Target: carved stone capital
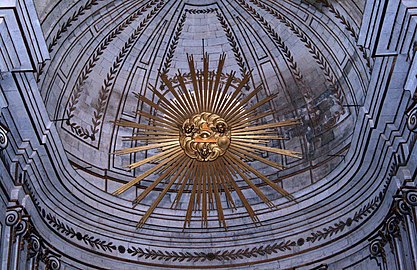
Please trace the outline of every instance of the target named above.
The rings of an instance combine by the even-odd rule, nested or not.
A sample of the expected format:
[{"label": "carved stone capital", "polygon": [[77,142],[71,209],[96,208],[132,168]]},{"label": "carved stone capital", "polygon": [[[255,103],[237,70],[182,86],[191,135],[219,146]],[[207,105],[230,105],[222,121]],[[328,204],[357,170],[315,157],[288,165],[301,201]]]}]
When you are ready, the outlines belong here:
[{"label": "carved stone capital", "polygon": [[417,189],[406,189],[408,190],[404,190],[402,194],[405,202],[410,206],[412,207],[416,207],[417,205]]},{"label": "carved stone capital", "polygon": [[[16,207],[11,207],[6,211],[5,224],[10,227],[10,232],[11,240],[15,245],[19,245],[19,248],[23,250],[27,247],[29,259],[33,259],[35,265],[34,269],[38,269],[40,260],[45,264],[47,270],[58,270],[61,268],[60,255],[55,252],[53,252],[49,246],[38,233],[30,220],[30,216],[26,214],[24,208],[21,206],[14,206]],[[19,242],[15,241],[19,238]]]},{"label": "carved stone capital", "polygon": [[36,270],[39,266],[39,262],[42,261],[46,266],[46,270],[58,270],[61,268],[60,255],[52,251],[48,246],[40,235],[36,231],[32,224],[29,224],[28,228],[25,235],[24,234],[24,239],[27,244],[28,252],[29,257],[34,260]]},{"label": "carved stone capital", "polygon": [[7,136],[8,130],[6,127],[1,124],[0,125],[0,151],[6,148],[8,144],[8,140]]},{"label": "carved stone capital", "polygon": [[414,106],[414,108],[412,108],[408,114],[407,123],[407,128],[413,132],[417,132],[417,106]]},{"label": "carved stone capital", "polygon": [[369,248],[370,252],[372,258],[376,259],[378,258],[382,258],[383,262],[386,262],[386,254],[384,248],[384,247],[386,243],[386,239],[383,237],[379,237],[371,241]]},{"label": "carved stone capital", "polygon": [[10,226],[10,227],[14,226],[20,222],[22,214],[21,213],[21,209],[17,208],[11,208],[13,209],[8,209],[6,213],[5,222],[6,226]]},{"label": "carved stone capital", "polygon": [[399,238],[400,238],[400,225],[402,218],[398,215],[395,214],[388,218],[387,222],[386,220],[385,228],[385,232],[387,235],[388,239]]}]

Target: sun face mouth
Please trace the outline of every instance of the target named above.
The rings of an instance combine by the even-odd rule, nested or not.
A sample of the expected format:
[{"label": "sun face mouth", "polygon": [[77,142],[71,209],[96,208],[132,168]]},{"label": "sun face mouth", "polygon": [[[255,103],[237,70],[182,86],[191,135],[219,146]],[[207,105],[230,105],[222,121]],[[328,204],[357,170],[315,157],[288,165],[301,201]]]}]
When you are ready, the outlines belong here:
[{"label": "sun face mouth", "polygon": [[193,116],[186,120],[184,122],[180,131],[180,139],[179,137],[180,144],[183,150],[189,157],[203,162],[212,161],[225,154],[231,142],[231,131],[224,119],[217,114],[206,112],[202,112]]}]

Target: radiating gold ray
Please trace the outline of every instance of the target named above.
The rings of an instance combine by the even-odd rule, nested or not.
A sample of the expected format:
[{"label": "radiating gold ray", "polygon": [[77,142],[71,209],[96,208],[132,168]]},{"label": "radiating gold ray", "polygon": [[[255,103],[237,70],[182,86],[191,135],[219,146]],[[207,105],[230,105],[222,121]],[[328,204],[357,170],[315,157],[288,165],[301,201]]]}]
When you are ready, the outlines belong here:
[{"label": "radiating gold ray", "polygon": [[156,104],[145,97],[143,96],[138,96],[138,99],[143,102],[155,109],[155,110],[165,114],[165,118],[169,118],[178,125],[181,125],[184,120],[184,117],[179,117],[172,114],[166,110],[161,107],[160,105]]},{"label": "radiating gold ray", "polygon": [[269,140],[258,140],[246,138],[243,138],[233,137],[233,141],[237,141],[249,143],[258,144],[266,144],[270,142]]},{"label": "radiating gold ray", "polygon": [[[140,203],[159,186],[164,187],[139,221],[137,227],[142,228],[169,190],[176,191],[176,196],[170,208],[177,208],[184,198],[184,194],[189,191],[183,228],[190,227],[194,216],[201,218],[201,227],[208,227],[208,218],[211,210],[216,210],[219,225],[227,229],[224,207],[237,209],[233,198],[236,194],[249,216],[256,225],[260,221],[237,181],[241,179],[267,206],[273,208],[274,204],[256,184],[250,180],[253,176],[263,181],[266,185],[290,200],[296,201],[291,195],[277,184],[247,163],[247,159],[258,161],[281,171],[285,167],[267,158],[261,156],[265,151],[300,159],[299,152],[267,146],[271,141],[287,139],[278,135],[278,128],[299,124],[298,118],[275,123],[259,124],[260,120],[272,115],[276,112],[272,109],[259,113],[260,108],[273,100],[277,95],[268,96],[247,106],[263,89],[262,84],[247,93],[243,89],[248,84],[251,77],[250,73],[244,74],[243,78],[237,79],[233,70],[228,74],[222,74],[225,63],[225,53],[220,56],[216,71],[209,71],[209,56],[206,52],[203,56],[203,69],[197,70],[192,55],[186,55],[190,73],[183,76],[179,70],[175,79],[170,79],[164,74],[159,74],[162,81],[169,91],[168,95],[159,91],[156,87],[149,85],[149,89],[155,94],[156,102],[136,93],[137,98],[152,109],[153,113],[137,111],[137,115],[148,119],[148,125],[124,120],[117,121],[117,125],[136,129],[132,136],[124,136],[122,140],[139,141],[147,144],[114,151],[116,155],[127,154],[154,149],[147,158],[140,160],[129,165],[128,169],[134,169],[146,164],[154,163],[154,166],[116,190],[113,194],[118,195],[124,192],[152,174],[157,175],[156,179],[143,190],[133,202],[134,207]],[[212,147],[222,147],[220,152],[215,152]],[[209,159],[206,155],[213,155],[213,159]],[[222,196],[226,199],[222,206]]]},{"label": "radiating gold ray", "polygon": [[[239,198],[243,204],[250,217],[253,221],[254,223],[259,222],[259,220],[251,206],[242,192],[240,188],[236,183],[231,174],[228,167],[227,166],[223,166],[225,170],[224,169],[225,177],[228,179]],[[220,159],[223,164],[225,163],[224,157],[221,157]]]},{"label": "radiating gold ray", "polygon": [[209,73],[209,83],[208,88],[206,92],[207,100],[206,105],[207,111],[211,111],[211,96],[213,91],[215,76],[214,71]]},{"label": "radiating gold ray", "polygon": [[164,138],[159,138],[155,137],[151,138],[147,138],[143,136],[133,136],[124,138],[123,139],[122,141],[139,141],[146,144],[147,145],[162,143],[171,142],[175,142],[179,141],[177,139],[169,138],[170,137]]},{"label": "radiating gold ray", "polygon": [[123,141],[137,141],[137,140],[141,141],[145,141],[149,142],[151,141],[155,142],[166,141],[174,141],[174,140],[178,141],[178,139],[177,137],[167,136],[151,136],[153,137],[147,136],[123,136]]},{"label": "radiating gold ray", "polygon": [[225,101],[225,97],[231,85],[235,75],[235,73],[233,70],[229,75],[227,79],[226,83],[223,90],[221,91],[219,91],[218,97],[214,103],[213,113],[220,114],[218,109]]},{"label": "radiating gold ray", "polygon": [[[191,104],[187,103],[183,96],[180,95],[173,86],[171,82],[165,74],[161,74],[161,78],[170,91],[179,103],[187,112],[187,117],[191,116],[194,113],[189,109],[193,106]],[[183,88],[183,91],[186,91],[186,89],[184,90]]]},{"label": "radiating gold ray", "polygon": [[212,113],[214,110],[214,106],[216,97],[219,92],[220,92],[219,87],[220,83],[226,56],[224,52],[220,57],[219,60],[218,66],[213,89],[212,94],[212,96],[210,100],[210,105],[209,109]]},{"label": "radiating gold ray", "polygon": [[261,155],[264,151],[250,147],[246,147],[241,145],[237,145],[235,143],[232,147],[235,149],[239,149],[246,150],[248,152],[257,154]]},{"label": "radiating gold ray", "polygon": [[[197,174],[198,169],[197,169],[195,165],[194,168],[196,177],[194,179],[190,179],[193,183],[193,187],[191,192],[187,209],[186,216],[184,222],[184,229],[187,225],[190,226],[191,224],[191,220],[192,212],[194,208],[195,198],[197,186],[198,177]],[[197,163],[196,161],[196,165],[198,165]]]},{"label": "radiating gold ray", "polygon": [[299,124],[301,123],[299,119],[290,119],[292,120],[279,121],[281,122],[272,123],[261,125],[251,127],[241,128],[236,129],[232,127],[232,131],[235,132],[244,132],[258,130],[264,130],[273,128],[290,126]]},{"label": "radiating gold ray", "polygon": [[260,150],[266,151],[279,154],[296,158],[301,158],[300,154],[302,153],[298,152],[297,152],[290,150],[275,148],[263,146],[262,145],[252,144],[235,141],[235,144],[244,146],[249,147],[256,148]]},{"label": "radiating gold ray", "polygon": [[233,145],[230,149],[232,153],[233,153],[241,158],[245,158],[245,156],[249,157],[250,158],[255,159],[262,162],[263,163],[278,169],[281,170],[285,169],[285,167],[280,164],[274,162],[256,155],[244,150],[244,149],[237,147],[233,147]]},{"label": "radiating gold ray", "polygon": [[213,190],[213,182],[210,176],[210,174],[208,170],[208,166],[206,166],[206,172],[207,182],[208,192],[208,196],[209,208],[208,206],[209,211],[213,209],[214,209],[214,205]]},{"label": "radiating gold ray", "polygon": [[267,205],[272,208],[276,206],[266,197],[266,196],[247,176],[240,170],[238,166],[236,166],[226,155],[224,158],[232,169],[237,173],[240,175],[240,176],[248,185],[263,202]]},{"label": "radiating gold ray", "polygon": [[203,76],[204,84],[202,90],[203,90],[202,97],[203,111],[207,111],[207,95],[208,91],[209,73],[209,57],[208,53],[205,53],[203,60]]},{"label": "radiating gold ray", "polygon": [[196,105],[196,109],[197,111],[201,111],[201,107],[199,105],[199,91],[197,79],[196,74],[196,68],[195,70],[193,55],[189,55],[187,54],[188,63],[191,76],[191,80],[193,85],[194,93],[192,96]]},{"label": "radiating gold ray", "polygon": [[177,75],[180,86],[190,106],[190,108],[193,114],[197,113],[198,111],[197,104],[196,104],[194,99],[189,92],[186,86],[184,80],[184,78],[180,73]]},{"label": "radiating gold ray", "polygon": [[[163,119],[163,117],[158,117],[142,111],[136,111],[136,114],[147,118],[153,120],[153,123],[155,123],[157,122],[165,124],[171,127],[172,128],[178,129],[178,126],[174,123],[170,121]],[[150,122],[152,122],[151,120]]]},{"label": "radiating gold ray", "polygon": [[197,99],[198,104],[199,102],[200,111],[204,111],[203,104],[203,78],[202,71],[197,71],[197,76],[198,86],[197,93],[198,91]]},{"label": "radiating gold ray", "polygon": [[225,118],[228,123],[230,122],[231,124],[235,121],[239,119],[243,120],[245,118],[249,117],[249,115],[256,112],[255,110],[261,106],[269,102],[274,99],[277,95],[278,94],[274,94],[264,98],[258,102],[256,103],[251,107],[247,109],[243,110],[238,110],[229,117],[231,118]]},{"label": "radiating gold ray", "polygon": [[142,174],[138,176],[126,184],[125,184],[112,193],[114,195],[119,195],[138,183],[145,178],[161,168],[162,167],[166,166],[172,163],[174,159],[180,156],[180,155],[184,153],[180,150],[171,156],[165,159],[159,164],[148,170]]},{"label": "radiating gold ray", "polygon": [[152,126],[144,124],[141,124],[127,120],[116,120],[115,124],[119,126],[135,128],[145,130],[155,130],[159,131],[163,133],[167,133],[178,134],[178,130],[177,132],[172,130],[172,128],[170,129],[165,128],[156,126]]},{"label": "radiating gold ray", "polygon": [[230,96],[230,97],[227,101],[222,103],[218,110],[221,115],[225,115],[229,110],[237,105],[240,105],[240,103],[237,98],[238,94],[242,92],[242,89],[250,79],[250,74],[245,74],[244,76],[235,90]]},{"label": "radiating gold ray", "polygon": [[201,172],[203,173],[202,180],[202,225],[206,227],[207,227],[208,223],[207,197],[207,172],[208,171],[204,170]]},{"label": "radiating gold ray", "polygon": [[200,210],[202,186],[202,176],[203,172],[202,170],[202,166],[201,162],[197,162],[197,194],[195,208],[196,212],[198,210]]},{"label": "radiating gold ray", "polygon": [[172,106],[171,102],[162,94],[156,89],[153,85],[149,84],[148,87],[159,99],[161,101],[161,106],[162,106],[167,110],[176,115],[179,117],[183,117],[188,114],[182,106]]},{"label": "radiating gold ray", "polygon": [[258,113],[250,117],[244,118],[239,120],[241,121],[232,126],[235,128],[237,128],[251,126],[255,125],[256,120],[261,119],[267,116],[274,114],[274,111],[269,111],[262,113]]},{"label": "radiating gold ray", "polygon": [[217,180],[217,182],[220,182],[221,184],[227,200],[227,202],[230,208],[232,208],[236,209],[236,205],[231,194],[231,190],[229,189],[230,185],[227,179],[223,178],[219,172],[221,172],[221,168],[218,160],[215,160],[213,163],[215,170],[218,173],[214,174],[214,175]]},{"label": "radiating gold ray", "polygon": [[229,118],[225,117],[226,121],[232,125],[233,125],[234,121],[243,117],[248,117],[251,113],[255,112],[256,109],[265,104],[269,102],[274,99],[277,95],[278,94],[274,94],[267,97],[258,102],[248,109],[243,111],[237,111],[230,116]]},{"label": "radiating gold ray", "polygon": [[233,139],[242,139],[246,138],[251,139],[260,139],[277,140],[287,140],[289,139],[281,136],[276,136],[258,135],[250,135],[252,134],[244,135],[237,135],[233,134]]},{"label": "radiating gold ray", "polygon": [[118,155],[123,155],[137,152],[142,151],[158,148],[166,146],[175,145],[179,145],[179,142],[177,141],[174,141],[170,142],[160,143],[148,145],[135,147],[127,148],[122,149],[114,151],[113,154]]},{"label": "radiating gold ray", "polygon": [[[187,172],[187,173],[181,181],[180,185],[180,189],[177,192],[176,198],[173,201],[171,208],[177,208],[178,205],[180,201],[182,195],[185,189],[186,185],[190,180],[195,173],[196,172],[195,168],[196,164],[196,161],[193,159],[189,169]],[[174,205],[175,203],[175,207]]]},{"label": "radiating gold ray", "polygon": [[275,130],[263,130],[259,131],[245,132],[235,132],[231,135],[234,136],[244,136],[248,135],[248,136],[260,134],[277,134],[277,131]]},{"label": "radiating gold ray", "polygon": [[[238,101],[236,100],[234,107],[240,104],[242,105],[246,105],[251,99],[263,89],[262,84],[261,84],[247,95],[245,98],[240,101]],[[225,119],[228,119],[230,116],[231,115],[240,111],[236,110],[228,109],[225,115],[224,116]],[[231,125],[235,124],[231,122],[230,122]],[[231,108],[233,108],[232,106]]]},{"label": "radiating gold ray", "polygon": [[131,170],[140,166],[151,162],[155,162],[166,157],[175,152],[177,152],[181,150],[178,146],[174,146],[172,149],[162,152],[147,158],[137,162],[131,164],[126,167],[129,168]]},{"label": "radiating gold ray", "polygon": [[142,227],[153,212],[162,199],[166,194],[171,187],[175,182],[177,178],[182,170],[181,170],[171,178],[171,181],[169,182],[151,205],[149,209],[147,210],[145,214],[138,223],[137,226],[137,228],[141,228]]},{"label": "radiating gold ray", "polygon": [[[172,163],[169,167],[165,165],[165,172],[163,173],[155,180],[133,201],[133,205],[135,206],[139,203],[160,183],[170,174],[173,170],[178,169],[179,173],[184,167],[184,163],[182,163],[186,160],[186,156],[183,152],[183,154],[179,156],[179,158]],[[180,165],[179,168],[175,167],[179,165]]]},{"label": "radiating gold ray", "polygon": [[245,163],[238,158],[229,153],[226,153],[227,157],[231,158],[240,167],[245,168],[251,172],[256,176],[260,178],[267,184],[282,195],[286,197],[286,198],[290,200],[294,200],[294,199],[291,194],[286,191],[275,183],[259,172],[255,169]]},{"label": "radiating gold ray", "polygon": [[216,174],[211,163],[208,166],[209,174],[212,180],[214,185],[213,187],[214,191],[214,195],[216,203],[217,214],[219,222],[219,226],[223,225],[224,228],[228,228],[227,227],[224,216],[223,209],[221,202],[220,195],[221,190],[219,190],[219,185],[221,185],[222,184],[218,182],[216,177],[215,176]]},{"label": "radiating gold ray", "polygon": [[172,132],[168,132],[154,131],[144,130],[140,130],[136,132],[133,132],[133,135],[153,135],[160,136],[158,135],[167,136],[178,138],[178,133]]}]

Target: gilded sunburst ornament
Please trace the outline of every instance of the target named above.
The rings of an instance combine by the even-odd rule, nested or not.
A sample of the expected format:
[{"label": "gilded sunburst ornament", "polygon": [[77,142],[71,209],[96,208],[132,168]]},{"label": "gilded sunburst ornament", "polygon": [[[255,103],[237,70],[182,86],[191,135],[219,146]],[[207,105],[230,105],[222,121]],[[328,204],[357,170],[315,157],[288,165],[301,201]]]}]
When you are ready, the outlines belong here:
[{"label": "gilded sunburst ornament", "polygon": [[260,120],[275,113],[274,110],[260,111],[262,106],[268,104],[276,95],[267,96],[251,105],[249,104],[263,88],[259,86],[244,97],[242,91],[249,81],[249,73],[241,79],[235,78],[234,73],[226,74],[222,73],[226,55],[222,54],[216,71],[209,71],[209,62],[208,55],[203,56],[203,70],[196,70],[193,57],[188,55],[189,74],[185,75],[179,73],[171,79],[162,74],[161,79],[166,86],[169,94],[163,94],[153,86],[148,86],[158,99],[156,103],[143,96],[137,96],[139,100],[152,108],[153,114],[138,110],[137,115],[148,119],[150,124],[143,124],[119,119],[116,124],[120,126],[134,128],[135,134],[125,139],[139,141],[140,146],[116,150],[115,155],[123,155],[155,149],[159,150],[156,154],[128,165],[128,169],[134,169],[146,164],[153,164],[153,167],[133,179],[116,190],[113,194],[118,195],[128,190],[150,175],[157,175],[156,179],[132,202],[134,208],[157,187],[163,185],[163,189],[140,220],[137,227],[142,227],[168,192],[175,192],[176,196],[170,208],[177,208],[180,202],[185,200],[188,205],[184,220],[184,228],[191,225],[193,213],[198,213],[201,217],[202,227],[208,227],[209,211],[216,211],[220,226],[227,227],[223,207],[236,208],[235,197],[240,200],[253,222],[260,221],[237,182],[242,180],[268,207],[274,207],[273,203],[251,179],[255,178],[260,179],[268,186],[288,199],[293,200],[292,196],[275,182],[250,165],[247,160],[255,160],[282,171],[283,166],[267,158],[261,156],[261,152],[269,152],[296,158],[300,158],[300,153],[294,151],[266,146],[275,140],[283,140],[283,136],[278,136],[277,128],[299,124],[299,120],[295,119],[265,124],[258,124]]}]

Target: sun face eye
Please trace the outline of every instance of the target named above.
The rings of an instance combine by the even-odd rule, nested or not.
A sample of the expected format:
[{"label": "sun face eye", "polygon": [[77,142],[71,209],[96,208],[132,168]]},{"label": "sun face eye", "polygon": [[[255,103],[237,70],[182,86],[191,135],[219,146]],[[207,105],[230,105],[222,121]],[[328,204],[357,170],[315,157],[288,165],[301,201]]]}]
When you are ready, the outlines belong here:
[{"label": "sun face eye", "polygon": [[222,133],[222,134],[226,132],[226,125],[223,123],[218,123],[216,126],[216,128],[217,132]]},{"label": "sun face eye", "polygon": [[185,124],[183,128],[184,133],[189,134],[193,132],[194,130],[194,125],[186,124]]}]

